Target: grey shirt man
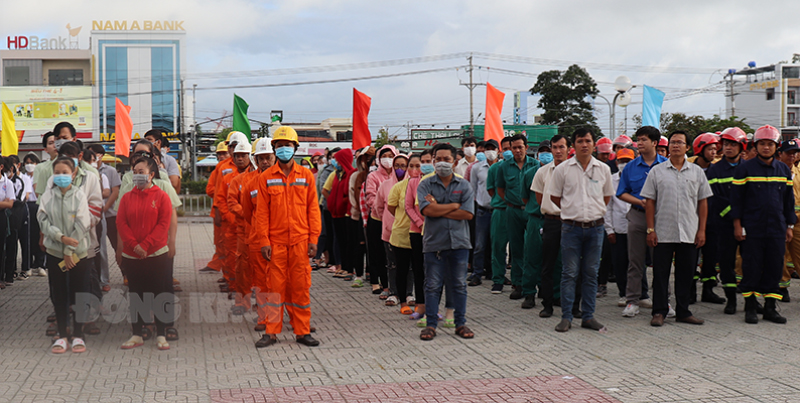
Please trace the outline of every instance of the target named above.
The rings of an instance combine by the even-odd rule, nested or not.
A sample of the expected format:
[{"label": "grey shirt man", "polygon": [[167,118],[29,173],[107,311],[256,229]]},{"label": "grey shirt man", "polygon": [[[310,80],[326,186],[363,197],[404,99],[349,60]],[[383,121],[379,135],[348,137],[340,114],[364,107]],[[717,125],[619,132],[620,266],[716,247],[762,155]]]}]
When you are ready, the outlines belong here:
[{"label": "grey shirt man", "polygon": [[164,153],[162,156],[162,162],[166,171],[167,171],[168,176],[180,176],[180,170],[178,166],[177,162],[174,157]]},{"label": "grey shirt man", "polygon": [[[112,191],[114,187],[121,187],[121,180],[119,175],[117,171],[112,167],[106,164],[102,164],[99,170],[101,175],[106,175],[109,181],[109,185]],[[116,210],[112,207],[107,210],[103,216],[108,217],[116,216],[117,214]],[[105,201],[108,199],[104,199],[104,203]]]},{"label": "grey shirt man", "polygon": [[697,165],[685,161],[680,170],[673,166],[672,161],[668,160],[652,168],[640,193],[642,197],[656,201],[655,222],[655,229],[659,243],[694,243],[699,224],[697,209],[698,201],[711,197],[713,193],[703,170]]},{"label": "grey shirt man", "polygon": [[[425,216],[423,243],[423,253],[462,249],[471,249],[468,220],[455,220],[443,217],[431,217]],[[474,193],[469,183],[463,178],[454,174],[446,189],[438,175],[434,174],[420,181],[417,191],[417,203],[421,211],[431,203],[424,199],[428,195],[432,195],[438,204],[460,203],[460,209],[474,214]]]}]

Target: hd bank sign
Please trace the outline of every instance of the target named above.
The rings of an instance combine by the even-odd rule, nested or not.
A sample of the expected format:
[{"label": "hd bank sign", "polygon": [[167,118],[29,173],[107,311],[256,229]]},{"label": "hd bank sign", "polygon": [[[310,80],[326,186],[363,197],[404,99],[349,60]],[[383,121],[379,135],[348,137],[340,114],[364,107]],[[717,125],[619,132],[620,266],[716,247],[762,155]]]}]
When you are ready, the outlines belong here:
[{"label": "hd bank sign", "polygon": [[79,49],[79,40],[78,36],[83,26],[72,28],[70,23],[66,27],[69,37],[64,37],[60,36],[51,38],[35,36],[7,36],[7,45],[8,49],[26,50],[56,50]]}]

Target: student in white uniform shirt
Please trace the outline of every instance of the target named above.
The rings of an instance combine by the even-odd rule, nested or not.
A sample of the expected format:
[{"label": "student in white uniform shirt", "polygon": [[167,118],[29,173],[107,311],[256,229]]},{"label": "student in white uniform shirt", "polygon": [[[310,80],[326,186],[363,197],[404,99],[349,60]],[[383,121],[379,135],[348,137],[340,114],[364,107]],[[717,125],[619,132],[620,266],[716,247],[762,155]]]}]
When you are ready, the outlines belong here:
[{"label": "student in white uniform shirt", "polygon": [[[0,176],[0,214],[5,215],[7,210],[13,207],[14,201],[16,197],[13,182],[8,178],[8,174],[13,172],[13,160],[6,157],[0,157],[0,165],[2,169]],[[6,260],[6,248],[0,249],[0,289],[6,288],[6,286],[13,285],[15,265],[5,265]],[[0,245],[5,245],[11,239],[16,239],[16,231],[12,231],[12,235],[6,236],[8,229],[8,220],[0,220]],[[14,247],[14,256],[16,256],[16,250]]]},{"label": "student in white uniform shirt", "polygon": [[[27,255],[23,249],[23,267],[30,267],[30,273],[26,273],[28,276],[37,275],[44,277],[48,276],[45,267],[45,261],[46,253],[38,247],[40,228],[36,216],[38,209],[37,197],[35,191],[31,190],[26,201],[28,212],[28,225],[24,228],[27,233],[27,241],[31,246]],[[23,159],[20,171],[22,172],[21,176],[23,180],[27,180],[30,184],[31,189],[33,189],[33,173],[37,165],[41,162],[37,154],[29,153]],[[29,255],[33,260],[29,265],[25,265],[24,261]],[[20,235],[20,240],[25,239],[24,235]]]},{"label": "student in white uniform shirt", "polygon": [[11,165],[10,171],[6,173],[6,177],[13,183],[14,200],[20,204],[19,212],[22,214],[22,221],[18,228],[13,228],[9,236],[6,240],[6,253],[4,263],[7,277],[10,269],[13,277],[10,281],[6,281],[8,284],[14,280],[25,280],[29,277],[30,265],[30,259],[23,259],[21,270],[17,273],[16,259],[21,242],[23,253],[31,247],[21,235],[27,236],[26,228],[28,219],[26,202],[29,194],[33,191],[32,182],[24,180],[19,171],[20,161],[17,155],[12,155],[7,157]]}]

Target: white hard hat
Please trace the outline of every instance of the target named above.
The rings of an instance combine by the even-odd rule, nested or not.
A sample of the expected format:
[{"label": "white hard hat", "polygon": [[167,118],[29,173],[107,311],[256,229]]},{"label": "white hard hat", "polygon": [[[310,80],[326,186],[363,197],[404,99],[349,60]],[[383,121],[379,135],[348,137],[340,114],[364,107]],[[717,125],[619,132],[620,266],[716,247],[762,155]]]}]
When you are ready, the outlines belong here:
[{"label": "white hard hat", "polygon": [[266,139],[262,139],[256,143],[255,149],[254,151],[254,155],[258,155],[274,153],[271,143],[272,142],[265,138]]},{"label": "white hard hat", "polygon": [[244,133],[237,131],[233,131],[228,138],[228,143],[237,143],[239,144],[244,143],[248,143],[249,145],[249,141]]},{"label": "white hard hat", "polygon": [[237,144],[233,152],[236,153],[245,153],[250,154],[252,150],[252,147],[250,143],[246,141]]}]

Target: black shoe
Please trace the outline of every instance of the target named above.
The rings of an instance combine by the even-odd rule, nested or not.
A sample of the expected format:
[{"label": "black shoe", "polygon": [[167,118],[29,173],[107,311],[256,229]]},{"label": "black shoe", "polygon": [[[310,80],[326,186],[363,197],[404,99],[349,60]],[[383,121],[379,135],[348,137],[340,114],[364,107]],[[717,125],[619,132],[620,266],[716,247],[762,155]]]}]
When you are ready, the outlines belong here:
[{"label": "black shoe", "polygon": [[310,347],[318,346],[321,343],[315,339],[309,334],[308,334],[296,339],[297,343],[303,344]]},{"label": "black shoe", "polygon": [[501,284],[494,284],[491,289],[491,293],[494,294],[501,294],[503,290],[504,286]]},{"label": "black shoe", "polygon": [[757,307],[758,303],[755,296],[750,296],[745,298],[745,322],[749,324],[758,324]]},{"label": "black shoe", "polygon": [[787,319],[779,314],[776,309],[776,304],[777,300],[774,298],[766,298],[764,310],[763,319],[779,324],[785,324],[787,321]]},{"label": "black shoe", "polygon": [[482,284],[482,281],[480,276],[473,276],[471,280],[469,281],[468,286],[478,286]]},{"label": "black shoe", "polygon": [[598,331],[602,330],[605,326],[604,326],[598,322],[595,318],[592,318],[588,320],[583,320],[581,324],[581,327]]},{"label": "black shoe", "polygon": [[727,300],[715,294],[713,290],[714,284],[710,281],[707,282],[703,283],[703,289],[701,299],[702,302],[707,302],[717,304],[724,304]]},{"label": "black shoe", "polygon": [[783,287],[779,289],[779,294],[783,295],[782,296],[781,302],[787,303],[791,302],[790,296],[789,293],[788,288]]},{"label": "black shoe", "polygon": [[534,308],[536,304],[535,301],[535,294],[530,294],[532,295],[525,296],[525,300],[522,302],[521,307],[523,309],[530,309]]},{"label": "black shoe", "polygon": [[506,277],[505,279],[504,277],[504,281],[503,285],[509,286],[513,284],[512,283],[511,280]]},{"label": "black shoe", "polygon": [[614,275],[610,275],[608,278],[607,282],[610,283],[616,283],[616,277]]},{"label": "black shoe", "polygon": [[510,299],[515,300],[521,299],[523,298],[521,286],[514,286],[514,290],[512,292],[509,297]]},{"label": "black shoe", "polygon": [[270,346],[277,343],[277,338],[271,338],[270,335],[264,334],[261,339],[256,342],[255,345],[256,348],[262,348]]},{"label": "black shoe", "polygon": [[724,313],[730,315],[735,314],[736,310],[737,301],[736,300],[736,292],[735,288],[724,288],[725,293],[727,301],[726,305],[724,309]]},{"label": "black shoe", "polygon": [[213,273],[217,271],[207,266],[197,271],[201,272],[199,273]]},{"label": "black shoe", "polygon": [[539,316],[539,317],[544,318],[548,318],[552,316],[553,314],[553,307],[551,306],[546,306],[540,311]]}]

